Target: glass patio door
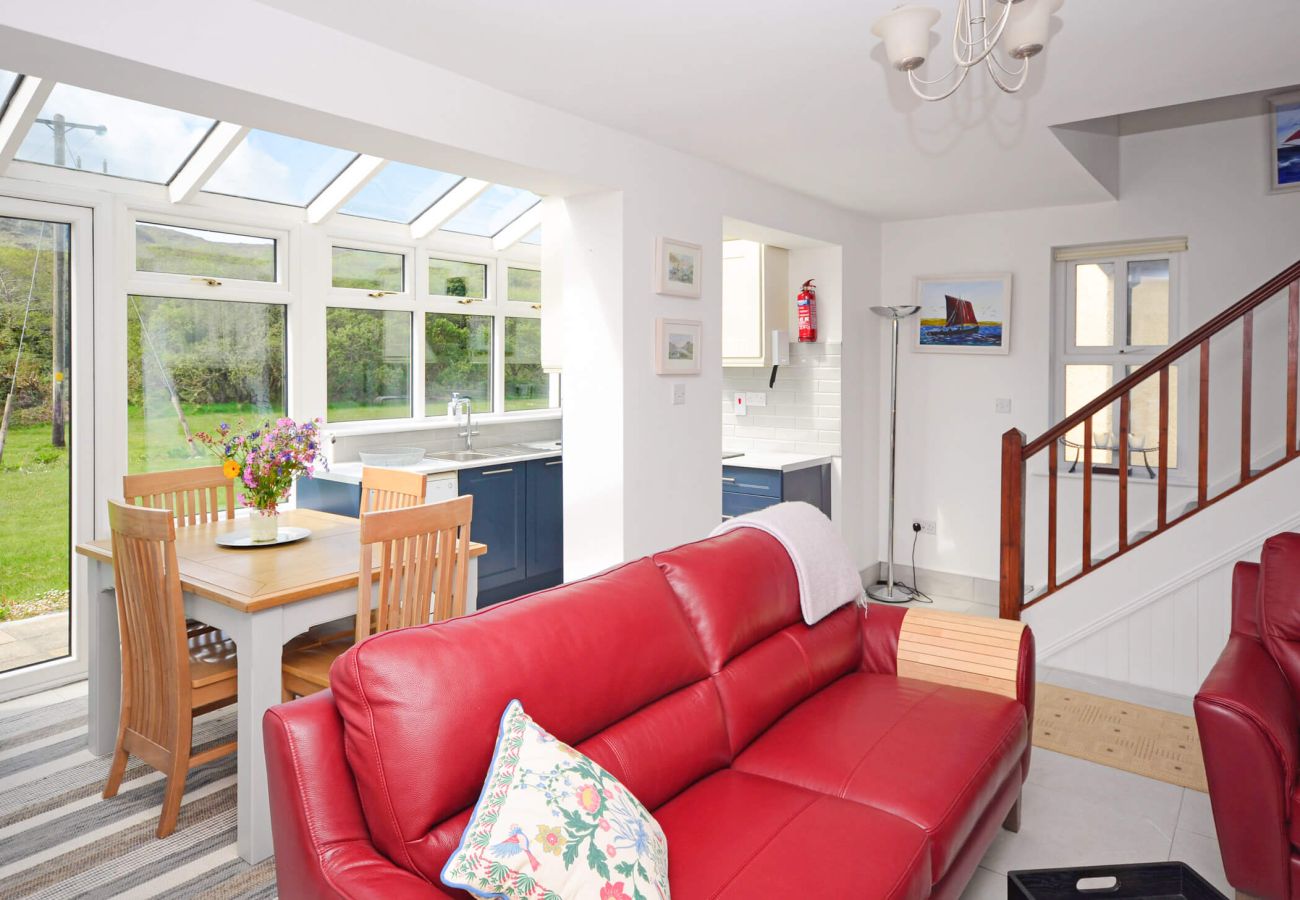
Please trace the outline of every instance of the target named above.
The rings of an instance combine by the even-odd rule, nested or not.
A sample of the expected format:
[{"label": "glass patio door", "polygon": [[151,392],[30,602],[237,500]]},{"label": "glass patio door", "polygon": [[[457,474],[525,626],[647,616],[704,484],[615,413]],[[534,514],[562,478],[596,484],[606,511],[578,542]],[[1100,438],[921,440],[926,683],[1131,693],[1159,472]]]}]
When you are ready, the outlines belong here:
[{"label": "glass patio door", "polygon": [[73,386],[91,373],[79,372],[80,360],[90,358],[89,352],[77,353],[81,320],[90,303],[90,210],[0,197],[0,403],[4,404],[0,425],[0,698],[69,679],[84,670],[82,599],[74,583],[71,551],[75,525],[91,512],[90,468],[92,432],[78,403],[86,399]]}]

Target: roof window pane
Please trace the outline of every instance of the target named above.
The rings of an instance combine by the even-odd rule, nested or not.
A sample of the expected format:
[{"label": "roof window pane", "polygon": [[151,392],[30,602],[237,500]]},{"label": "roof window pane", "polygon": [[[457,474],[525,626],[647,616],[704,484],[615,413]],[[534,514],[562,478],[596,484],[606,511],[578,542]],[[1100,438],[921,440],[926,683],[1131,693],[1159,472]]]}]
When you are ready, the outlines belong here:
[{"label": "roof window pane", "polygon": [[255,130],[250,132],[213,175],[204,187],[203,191],[300,207],[305,207],[357,157],[356,153],[278,134]]},{"label": "roof window pane", "polygon": [[536,246],[540,246],[542,241],[541,226],[539,226],[519,241],[522,243]]},{"label": "roof window pane", "polygon": [[19,160],[155,183],[168,183],[215,124],[215,120],[63,84],[56,84],[15,156]]},{"label": "roof window pane", "polygon": [[430,207],[448,191],[462,180],[460,176],[398,162],[390,162],[382,169],[351,199],[341,207],[340,213],[366,218],[408,224]]},{"label": "roof window pane", "polygon": [[486,237],[493,237],[511,222],[538,202],[541,197],[526,190],[500,185],[493,185],[442,227],[448,231]]}]

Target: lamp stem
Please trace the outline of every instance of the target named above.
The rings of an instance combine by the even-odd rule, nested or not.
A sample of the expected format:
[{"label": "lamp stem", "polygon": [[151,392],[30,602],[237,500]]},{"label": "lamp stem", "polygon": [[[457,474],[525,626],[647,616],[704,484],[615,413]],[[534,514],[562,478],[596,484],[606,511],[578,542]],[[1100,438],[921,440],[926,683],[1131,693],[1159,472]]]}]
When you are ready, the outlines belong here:
[{"label": "lamp stem", "polygon": [[895,506],[896,438],[898,369],[899,331],[899,319],[895,317],[892,321],[891,384],[889,489],[888,524],[887,574],[888,594],[892,599],[894,592],[894,552]]}]

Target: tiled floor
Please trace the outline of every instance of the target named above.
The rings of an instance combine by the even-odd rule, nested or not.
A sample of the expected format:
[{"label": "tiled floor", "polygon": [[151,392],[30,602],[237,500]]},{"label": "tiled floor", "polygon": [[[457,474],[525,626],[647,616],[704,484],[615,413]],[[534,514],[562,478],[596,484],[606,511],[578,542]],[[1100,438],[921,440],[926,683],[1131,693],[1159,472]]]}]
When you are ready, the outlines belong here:
[{"label": "tiled floor", "polygon": [[962,900],[1003,900],[1007,895],[1006,874],[1008,870],[1180,860],[1186,863],[1230,897],[1234,895],[1222,869],[1208,795],[1041,749],[1034,748],[1029,778],[1024,788],[1022,822],[1020,833],[1000,832]]}]

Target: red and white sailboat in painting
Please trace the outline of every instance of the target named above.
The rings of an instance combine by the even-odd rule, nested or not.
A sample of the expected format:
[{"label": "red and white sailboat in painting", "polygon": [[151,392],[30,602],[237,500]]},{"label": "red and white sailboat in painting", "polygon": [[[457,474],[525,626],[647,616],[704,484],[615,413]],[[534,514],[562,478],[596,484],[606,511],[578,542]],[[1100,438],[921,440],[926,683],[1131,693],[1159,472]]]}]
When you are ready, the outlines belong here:
[{"label": "red and white sailboat in painting", "polygon": [[945,294],[947,316],[945,325],[937,329],[941,333],[958,334],[975,332],[979,331],[979,323],[972,304],[970,301]]}]

